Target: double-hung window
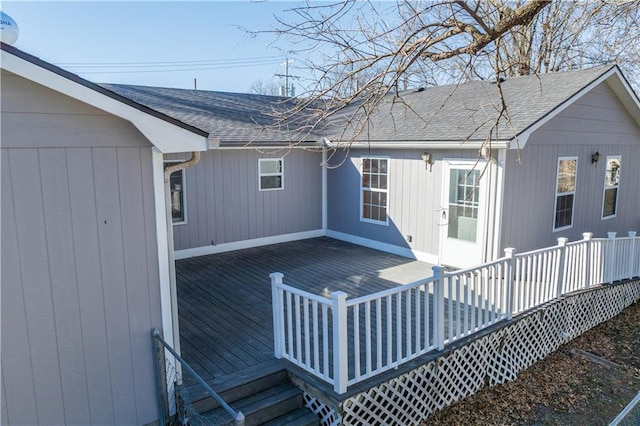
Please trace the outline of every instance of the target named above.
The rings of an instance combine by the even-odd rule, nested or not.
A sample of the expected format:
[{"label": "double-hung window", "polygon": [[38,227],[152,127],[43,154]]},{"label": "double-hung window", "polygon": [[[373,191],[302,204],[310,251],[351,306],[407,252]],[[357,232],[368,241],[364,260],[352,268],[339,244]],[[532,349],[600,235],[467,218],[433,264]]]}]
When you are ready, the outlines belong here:
[{"label": "double-hung window", "polygon": [[577,157],[561,157],[558,162],[556,191],[555,202],[555,210],[554,231],[571,228],[573,221],[573,215],[575,200],[576,181],[577,171]]},{"label": "double-hung window", "polygon": [[[181,224],[186,223],[185,198],[185,171],[183,170],[176,171],[171,174],[169,179],[171,212],[173,224]],[[178,161],[166,161],[164,165],[166,170],[168,166],[179,163]]]},{"label": "double-hung window", "polygon": [[618,191],[620,175],[621,156],[612,156],[606,158],[606,167],[604,184],[603,203],[602,218],[612,218],[616,216],[617,209]]},{"label": "double-hung window", "polygon": [[363,221],[381,224],[388,224],[388,219],[387,209],[388,203],[388,159],[384,158],[362,158],[361,189],[361,220]]},{"label": "double-hung window", "polygon": [[259,187],[260,191],[276,190],[283,189],[283,161],[282,157],[277,159],[259,159],[258,167],[259,169]]}]

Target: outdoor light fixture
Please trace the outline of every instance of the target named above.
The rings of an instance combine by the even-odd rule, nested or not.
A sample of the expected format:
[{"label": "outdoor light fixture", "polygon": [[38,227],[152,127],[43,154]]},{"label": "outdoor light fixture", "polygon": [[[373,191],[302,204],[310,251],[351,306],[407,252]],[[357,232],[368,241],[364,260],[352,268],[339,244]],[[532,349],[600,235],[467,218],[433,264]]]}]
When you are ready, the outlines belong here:
[{"label": "outdoor light fixture", "polygon": [[597,150],[591,157],[591,163],[596,165],[600,158],[600,154]]},{"label": "outdoor light fixture", "polygon": [[429,165],[431,161],[431,153],[425,151],[422,155],[422,158],[425,163],[425,164],[426,169]]}]

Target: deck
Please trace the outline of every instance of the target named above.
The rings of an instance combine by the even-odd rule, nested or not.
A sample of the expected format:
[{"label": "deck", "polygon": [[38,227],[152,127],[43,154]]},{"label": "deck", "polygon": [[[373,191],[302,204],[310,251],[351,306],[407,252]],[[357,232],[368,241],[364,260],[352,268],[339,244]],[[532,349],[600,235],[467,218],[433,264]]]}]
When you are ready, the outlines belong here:
[{"label": "deck", "polygon": [[286,283],[315,294],[328,296],[333,291],[345,291],[351,298],[372,293],[430,276],[433,265],[328,238],[317,238],[176,261],[181,350],[183,357],[206,381],[252,370],[267,368],[273,364],[274,357],[270,273],[282,272]]}]

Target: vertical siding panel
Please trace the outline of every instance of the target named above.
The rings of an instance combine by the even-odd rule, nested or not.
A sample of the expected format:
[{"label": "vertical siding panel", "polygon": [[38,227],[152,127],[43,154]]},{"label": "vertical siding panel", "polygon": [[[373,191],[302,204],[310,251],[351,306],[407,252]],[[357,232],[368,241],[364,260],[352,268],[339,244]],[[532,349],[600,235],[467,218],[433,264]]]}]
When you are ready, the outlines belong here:
[{"label": "vertical siding panel", "polygon": [[[8,407],[7,396],[7,392],[5,384],[5,376],[3,370],[0,380],[2,381],[2,391],[1,389],[2,397],[2,402],[0,408],[0,424],[9,425],[9,416],[7,411]],[[33,421],[35,422],[36,420],[34,417]]]},{"label": "vertical siding panel", "polygon": [[127,310],[129,319],[129,326],[132,331],[131,339],[133,379],[135,388],[133,398],[137,408],[136,423],[142,424],[154,419],[149,419],[149,413],[153,413],[155,402],[153,385],[154,379],[152,356],[149,341],[149,334],[151,327],[149,296],[149,279],[146,268],[140,266],[149,263],[147,258],[143,196],[143,188],[140,151],[146,148],[117,148],[117,161],[119,173],[119,187],[122,224],[124,267],[126,287]]},{"label": "vertical siding panel", "polygon": [[100,252],[100,261],[103,266],[102,277],[107,323],[107,333],[110,369],[115,412],[115,421],[119,424],[131,424],[137,422],[133,398],[134,390],[131,351],[131,332],[127,307],[127,286],[124,265],[123,249],[124,245],[122,220],[129,220],[122,217],[119,187],[119,171],[115,148],[94,148],[93,153],[94,177],[95,181]]},{"label": "vertical siding panel", "polygon": [[195,242],[198,246],[204,246],[209,244],[208,231],[208,223],[207,194],[208,184],[206,178],[206,167],[197,167],[197,165],[192,168],[196,176],[197,184],[196,192],[197,204],[197,229],[198,231]]},{"label": "vertical siding panel", "polygon": [[234,215],[232,202],[233,191],[229,191],[233,186],[233,178],[232,173],[234,168],[232,154],[229,150],[222,153],[223,161],[223,167],[221,171],[221,178],[223,190],[223,202],[224,206],[223,213],[223,224],[224,236],[221,242],[227,242],[232,241],[233,229],[232,230],[233,222],[233,215]]},{"label": "vertical siding panel", "polygon": [[259,237],[258,230],[259,229],[258,218],[262,213],[261,206],[259,202],[257,182],[257,155],[252,150],[252,155],[247,155],[247,179],[245,188],[248,201],[248,210],[247,214],[248,228],[248,238],[253,239]]},{"label": "vertical siding panel", "polygon": [[[12,151],[2,149],[1,157],[2,165],[1,169],[2,177],[0,181],[2,190],[1,204],[2,208],[1,233],[2,267],[1,271],[2,291],[1,305],[2,313],[2,347],[13,349],[3,351],[2,358],[3,405],[1,411],[3,424],[38,424],[36,400],[33,371],[31,367],[31,352],[27,324],[26,310],[23,291],[24,285],[21,275],[21,260],[19,255],[13,190],[11,172],[11,168],[20,168],[24,167],[16,160],[10,161]],[[7,393],[7,385],[11,391]]]},{"label": "vertical siding panel", "polygon": [[423,214],[418,209],[420,194],[423,192],[421,186],[421,176],[418,169],[418,161],[411,159],[406,159],[405,162],[410,171],[411,179],[412,191],[408,200],[410,220],[409,229],[406,234],[412,235],[413,240],[412,243],[408,243],[405,238],[405,243],[410,246],[415,247],[415,240],[417,236],[417,232],[420,226],[419,221],[424,220]]},{"label": "vertical siding panel", "polygon": [[224,224],[225,219],[224,178],[224,155],[222,151],[218,151],[214,153],[214,168],[213,172],[214,178],[213,185],[214,183],[216,198],[215,196],[216,204],[214,209],[215,213],[215,243],[218,244],[224,242],[225,232]]},{"label": "vertical siding panel", "polygon": [[205,168],[205,175],[204,175],[206,187],[205,194],[207,217],[205,218],[206,222],[206,237],[203,245],[211,245],[211,241],[215,241],[215,214],[217,190],[214,180],[214,154],[210,151],[202,153],[203,157],[201,167]]},{"label": "vertical siding panel", "polygon": [[69,255],[75,251],[73,243],[66,155],[66,149],[40,149],[40,165],[42,184],[44,214],[47,239],[47,248],[50,258],[50,273],[58,348],[62,385],[62,395],[68,424],[90,424],[89,404],[87,392],[86,372],[84,362],[84,350],[82,344],[82,332],[76,275],[75,258]]},{"label": "vertical siding panel", "polygon": [[91,420],[92,424],[115,424],[107,340],[105,311],[103,293],[102,268],[100,263],[99,242],[97,229],[98,219],[95,202],[96,198],[93,171],[92,150],[87,149],[73,149],[68,151],[68,168],[72,230],[74,240],[80,310],[84,346]]},{"label": "vertical siding panel", "polygon": [[40,183],[38,150],[34,149],[22,149],[13,151],[11,159],[21,166],[11,168],[15,209],[21,214],[16,217],[16,227],[27,317],[27,323],[32,365],[34,375],[36,397],[39,402],[37,409],[39,421],[54,424],[61,424],[65,422],[61,392],[62,388],[59,368],[51,286],[42,200],[42,188]]},{"label": "vertical siding panel", "polygon": [[[246,240],[250,238],[250,228],[249,224],[251,216],[255,214],[252,208],[252,202],[254,195],[247,190],[249,177],[250,177],[246,165],[243,169],[245,173],[242,173],[239,181],[237,182],[240,184],[238,190],[241,203],[239,212],[240,238],[242,240]],[[241,163],[247,164],[253,156],[253,150],[242,150]]]}]

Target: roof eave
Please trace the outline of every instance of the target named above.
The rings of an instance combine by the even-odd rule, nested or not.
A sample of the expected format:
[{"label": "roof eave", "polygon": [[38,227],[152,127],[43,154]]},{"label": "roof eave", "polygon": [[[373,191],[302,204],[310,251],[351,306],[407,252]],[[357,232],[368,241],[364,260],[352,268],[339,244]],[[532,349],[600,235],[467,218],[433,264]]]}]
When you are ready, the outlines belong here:
[{"label": "roof eave", "polygon": [[622,73],[616,64],[579,90],[573,95],[557,106],[540,119],[532,124],[527,128],[512,139],[509,145],[509,149],[520,149],[524,148],[529,138],[535,131],[539,129],[599,84],[606,81],[616,94],[637,124],[640,126],[640,101]]},{"label": "roof eave", "polygon": [[209,145],[207,132],[190,126],[154,111],[144,106],[131,101],[77,76],[36,58],[10,46],[2,44],[0,61],[2,69],[99,109],[130,122],[162,153],[172,153],[190,151],[205,151]]},{"label": "roof eave", "polygon": [[[364,141],[340,142],[327,140],[327,147],[338,148],[342,146],[352,149],[366,149],[370,148],[391,149],[479,149],[485,147],[490,143],[486,140],[440,140],[418,141]],[[503,149],[509,147],[510,140],[491,140],[490,147],[497,149]]]}]

